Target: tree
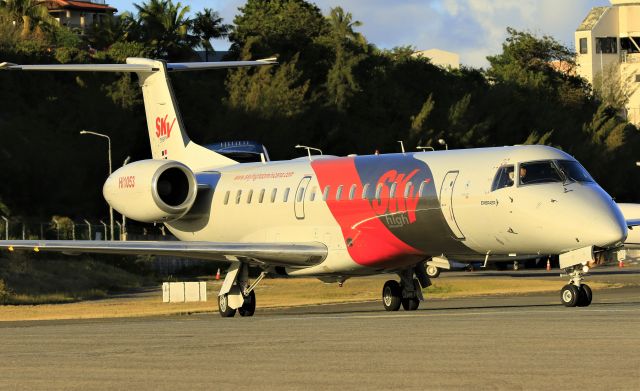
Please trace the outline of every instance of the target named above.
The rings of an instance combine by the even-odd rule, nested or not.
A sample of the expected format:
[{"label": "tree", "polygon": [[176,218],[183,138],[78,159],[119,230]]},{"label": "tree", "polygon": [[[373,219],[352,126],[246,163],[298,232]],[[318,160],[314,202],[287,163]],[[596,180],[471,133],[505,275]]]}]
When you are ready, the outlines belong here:
[{"label": "tree", "polygon": [[340,7],[336,7],[331,9],[328,21],[330,28],[330,32],[327,38],[328,44],[335,53],[335,59],[333,64],[328,73],[326,86],[330,101],[340,111],[345,111],[349,100],[354,93],[358,91],[359,87],[355,79],[353,71],[356,66],[363,60],[367,45],[366,40],[361,34],[354,31],[354,27],[358,27],[363,24],[358,21],[353,21],[351,13],[346,12]]},{"label": "tree", "polygon": [[227,37],[232,26],[222,23],[222,19],[217,12],[205,7],[203,11],[196,13],[192,26],[193,34],[199,38],[200,44],[205,50],[205,61],[208,61],[209,52],[215,52],[211,44],[211,39],[223,38]]},{"label": "tree", "polygon": [[152,46],[152,56],[173,59],[184,59],[190,57],[193,53],[192,49],[198,42],[197,38],[190,34],[191,22],[187,15],[190,10],[190,6],[184,6],[179,2],[175,4],[170,0],[150,0],[146,3],[138,4],[134,4],[138,12],[137,16],[138,20],[139,29],[138,33],[141,40]]},{"label": "tree", "polygon": [[[554,88],[559,82],[570,81],[582,88],[583,84],[579,78],[571,75],[571,71],[575,66],[575,53],[570,49],[556,41],[553,37],[547,36],[538,37],[528,32],[523,32],[507,27],[508,36],[502,46],[502,54],[486,57],[491,65],[486,75],[498,81],[514,83],[518,85],[536,88]],[[552,66],[554,62],[564,64],[565,72],[559,72]]]},{"label": "tree", "polygon": [[[240,13],[234,18],[235,27],[230,36],[232,44],[232,51],[239,55],[251,39],[253,55],[259,58],[277,55],[284,61],[289,61],[296,53],[301,53],[301,58],[305,58],[309,54],[318,49],[313,41],[327,32],[327,23],[317,6],[304,0],[248,0],[245,5],[239,8]],[[310,60],[315,62],[317,56]]]},{"label": "tree", "polygon": [[34,24],[38,25],[41,23],[50,24],[54,22],[54,20],[50,15],[45,5],[41,1],[35,0],[0,0],[0,9],[7,13],[12,20],[18,23],[22,24],[22,31],[21,35],[24,39],[29,35]]},{"label": "tree", "polygon": [[137,32],[138,28],[137,23],[132,14],[128,12],[124,12],[120,14],[112,16],[106,16],[105,18],[101,18],[99,22],[92,25],[90,32],[88,35],[88,40],[94,49],[101,50],[107,49],[116,42],[123,42],[128,40],[131,33]]},{"label": "tree", "polygon": [[305,104],[305,97],[309,88],[309,81],[302,82],[302,73],[296,70],[297,57],[294,57],[290,62],[279,65],[274,71],[269,67],[262,67],[252,74],[246,69],[239,69],[231,72],[227,82],[227,88],[229,92],[228,105],[234,109],[240,109],[245,112],[264,119],[269,119],[281,117],[293,117],[303,112]]}]

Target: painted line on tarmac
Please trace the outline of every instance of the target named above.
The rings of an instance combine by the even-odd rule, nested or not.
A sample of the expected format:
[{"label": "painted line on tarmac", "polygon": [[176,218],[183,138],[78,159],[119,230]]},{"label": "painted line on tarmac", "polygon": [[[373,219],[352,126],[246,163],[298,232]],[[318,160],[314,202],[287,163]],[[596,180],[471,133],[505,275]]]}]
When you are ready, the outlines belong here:
[{"label": "painted line on tarmac", "polygon": [[[510,315],[527,314],[563,314],[572,315],[575,313],[569,313],[570,309],[561,308],[556,310],[526,310],[504,311],[491,311],[455,313],[425,313],[399,314],[395,313],[389,314],[385,313],[381,314],[361,315],[333,315],[319,316],[315,315],[274,318],[261,318],[260,321],[300,320],[312,320],[324,319],[328,320],[333,319],[337,320],[348,319],[352,319],[401,318],[416,318],[439,317],[455,317],[478,316]],[[640,312],[640,308],[634,309],[582,309],[580,314],[597,313],[609,313]]]}]

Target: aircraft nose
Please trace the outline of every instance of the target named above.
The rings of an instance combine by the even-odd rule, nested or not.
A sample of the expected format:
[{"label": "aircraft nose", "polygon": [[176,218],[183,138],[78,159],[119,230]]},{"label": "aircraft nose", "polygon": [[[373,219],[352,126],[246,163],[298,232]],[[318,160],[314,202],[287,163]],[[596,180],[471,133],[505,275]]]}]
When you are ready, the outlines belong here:
[{"label": "aircraft nose", "polygon": [[601,247],[608,247],[623,243],[626,238],[628,233],[625,219],[616,203],[612,199],[605,191],[598,187],[590,189],[590,194],[583,198],[584,203],[581,208],[582,218],[578,219],[581,222],[583,235],[581,242],[595,245]]}]

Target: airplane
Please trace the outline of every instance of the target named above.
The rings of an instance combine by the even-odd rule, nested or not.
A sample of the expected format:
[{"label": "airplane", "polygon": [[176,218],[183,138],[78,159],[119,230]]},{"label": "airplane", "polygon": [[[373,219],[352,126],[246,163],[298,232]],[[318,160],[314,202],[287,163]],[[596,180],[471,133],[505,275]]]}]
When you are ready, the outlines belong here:
[{"label": "airplane", "polygon": [[[209,63],[174,63],[142,58],[128,58],[124,64],[78,64],[32,65],[0,64],[0,70],[92,72],[136,72],[143,94],[152,158],[127,164],[108,177],[102,189],[106,201],[121,214],[136,221],[162,223],[179,241],[151,241],[147,242],[14,240],[0,242],[0,249],[62,252],[67,254],[88,253],[166,255],[228,262],[230,266],[217,297],[220,316],[253,316],[256,307],[255,286],[268,274],[317,278],[326,282],[344,282],[347,278],[379,274],[398,274],[400,281],[389,279],[382,288],[382,302],[386,311],[416,310],[423,299],[422,290],[431,284],[423,265],[434,256],[460,260],[477,258],[494,259],[560,254],[560,267],[567,272],[570,282],[561,289],[561,301],[566,307],[589,306],[593,292],[583,281],[584,274],[598,264],[599,255],[617,251],[626,238],[628,225],[637,225],[638,221],[625,221],[617,205],[572,156],[550,146],[530,145],[426,152],[338,156],[310,155],[290,160],[241,163],[198,145],[189,139],[170,83],[169,72],[275,65],[275,59]],[[253,281],[249,280],[248,266],[258,266],[263,272]]]}]

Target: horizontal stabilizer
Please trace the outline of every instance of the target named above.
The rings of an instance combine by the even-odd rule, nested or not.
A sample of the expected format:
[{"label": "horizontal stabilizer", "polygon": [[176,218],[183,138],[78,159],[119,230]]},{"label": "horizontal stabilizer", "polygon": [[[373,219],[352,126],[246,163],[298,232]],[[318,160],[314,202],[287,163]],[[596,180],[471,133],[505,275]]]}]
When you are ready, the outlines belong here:
[{"label": "horizontal stabilizer", "polygon": [[[138,63],[131,63],[139,59],[133,58],[128,58],[126,64],[56,64],[20,65],[6,62],[0,63],[0,70],[46,71],[107,72],[155,72],[161,70],[153,66],[153,62],[149,60]],[[277,64],[276,58],[268,58],[254,61],[234,61],[212,62],[174,63],[167,63],[166,66],[168,72],[181,71],[189,71],[215,69],[233,68],[257,66],[272,65]]]}]

